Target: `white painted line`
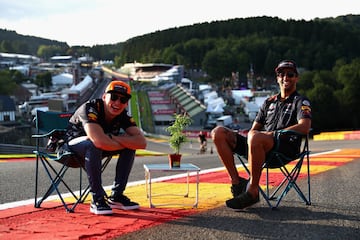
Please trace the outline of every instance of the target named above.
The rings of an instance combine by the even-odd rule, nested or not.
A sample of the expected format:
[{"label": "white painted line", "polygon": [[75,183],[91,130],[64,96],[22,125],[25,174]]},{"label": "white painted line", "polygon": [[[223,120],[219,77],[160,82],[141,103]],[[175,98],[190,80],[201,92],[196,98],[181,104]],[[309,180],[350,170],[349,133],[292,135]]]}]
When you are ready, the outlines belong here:
[{"label": "white painted line", "polygon": [[[35,199],[28,199],[30,200],[25,200],[13,202],[10,203],[0,204],[0,210],[4,210],[6,209],[18,207],[26,205],[34,204]],[[179,178],[186,177],[188,173],[183,173],[181,174],[177,174],[169,176],[160,177],[152,179],[152,182],[157,182],[176,179]],[[225,167],[219,167],[217,168],[208,169],[204,170],[201,170],[199,174],[203,174],[215,172],[225,170]],[[138,181],[130,182],[126,185],[129,186],[134,186],[141,185],[145,184],[145,180],[140,180]],[[332,153],[340,151],[340,149],[335,149],[335,150],[313,154],[310,154],[310,156],[315,156],[319,155]],[[46,201],[59,200],[59,197],[56,195],[52,195],[47,198]],[[62,195],[64,198],[71,197],[73,196],[69,193],[66,193]],[[106,186],[105,185],[104,190],[111,190],[111,186]],[[192,176],[196,174],[196,172],[192,172],[191,171],[190,176]],[[242,167],[241,163],[240,165],[236,165],[237,168]],[[74,194],[79,194],[79,191],[75,191]]]}]

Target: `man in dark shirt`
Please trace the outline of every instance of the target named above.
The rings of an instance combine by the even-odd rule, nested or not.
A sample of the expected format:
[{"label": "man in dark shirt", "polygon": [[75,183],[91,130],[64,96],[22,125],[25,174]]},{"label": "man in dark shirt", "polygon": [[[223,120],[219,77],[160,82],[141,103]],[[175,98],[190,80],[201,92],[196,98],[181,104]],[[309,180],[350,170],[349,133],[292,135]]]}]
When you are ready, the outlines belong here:
[{"label": "man in dark shirt", "polygon": [[[92,201],[90,207],[90,211],[95,214],[112,214],[112,208],[120,208],[124,210],[136,209],[139,208],[139,204],[132,201],[123,194],[126,186],[131,169],[133,165],[136,149],[144,149],[146,146],[146,139],[127,110],[128,102],[131,97],[131,90],[129,85],[121,81],[111,81],[107,87],[101,99],[94,99],[87,102],[80,106],[75,112],[69,121],[69,125],[66,137],[68,143],[69,149],[85,160],[85,166],[92,194]],[[119,154],[119,156],[116,167],[115,179],[110,198],[106,202],[106,194],[102,186],[101,173],[101,161],[104,156],[115,155]]]},{"label": "man in dark shirt", "polygon": [[200,143],[200,153],[204,153],[206,152],[207,142],[206,136],[203,131],[200,131],[198,136],[198,140]]},{"label": "man in dark shirt", "polygon": [[[260,109],[247,136],[241,135],[225,127],[216,127],[212,132],[212,138],[217,150],[218,154],[224,165],[232,182],[231,190],[233,198],[226,201],[227,206],[234,209],[240,209],[248,207],[258,202],[259,198],[258,188],[262,170],[263,163],[265,162],[266,156],[275,146],[275,137],[276,131],[282,129],[293,130],[306,135],[310,131],[311,125],[311,110],[310,101],[305,97],[300,95],[296,90],[296,84],[299,78],[297,68],[295,62],[290,60],[284,60],[279,63],[275,70],[277,79],[280,89],[280,93],[267,99]],[[248,157],[248,161],[250,165],[250,179],[248,180],[240,177],[236,168],[233,154],[234,152]],[[288,151],[284,152],[289,156],[294,155],[299,147],[297,142],[292,143],[288,140],[294,136],[287,136],[287,139],[283,139],[278,143],[280,148]]]}]

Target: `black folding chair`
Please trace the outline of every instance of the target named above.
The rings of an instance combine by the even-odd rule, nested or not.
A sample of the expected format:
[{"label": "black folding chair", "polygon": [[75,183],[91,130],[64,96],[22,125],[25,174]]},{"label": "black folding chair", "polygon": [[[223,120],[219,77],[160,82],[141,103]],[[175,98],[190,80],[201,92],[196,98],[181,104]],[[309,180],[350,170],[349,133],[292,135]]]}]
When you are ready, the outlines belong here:
[{"label": "black folding chair", "polygon": [[[35,119],[37,134],[31,136],[36,139],[36,150],[33,152],[36,154],[35,199],[35,207],[40,208],[41,204],[55,191],[67,212],[73,212],[77,205],[84,202],[90,192],[90,188],[89,184],[85,189],[82,189],[82,171],[85,170],[84,160],[76,156],[76,154],[67,149],[67,145],[62,143],[62,138],[65,134],[67,125],[72,113],[47,112],[37,111]],[[79,193],[77,194],[72,190],[68,183],[65,182],[65,175],[70,168],[79,168]],[[38,166],[42,166],[46,175],[49,179],[50,185],[46,191],[44,191],[42,196],[38,198],[39,190],[39,183],[40,167]],[[71,206],[65,202],[63,195],[58,188],[61,183],[64,186],[74,198],[75,202]],[[103,172],[113,156],[108,156],[103,159],[102,170]],[[61,163],[60,168],[54,164]]]},{"label": "black folding chair", "polygon": [[[282,200],[291,189],[295,190],[297,194],[306,205],[311,205],[310,190],[310,178],[309,139],[308,135],[303,135],[297,132],[289,130],[279,130],[276,134],[276,143],[275,147],[271,152],[267,154],[266,160],[262,168],[266,170],[266,185],[264,191],[259,185],[259,191],[266,201],[267,203],[272,209],[277,208]],[[278,141],[282,136],[290,134],[292,136],[291,141],[298,141],[300,152],[291,158],[284,155],[278,147]],[[283,175],[283,180],[270,191],[269,180],[270,174],[268,169],[279,169]],[[296,182],[300,173],[305,158],[306,159],[307,195],[306,197],[305,195]],[[246,164],[247,158],[238,154],[235,154],[250,176],[250,172]],[[275,204],[271,202],[275,200]]]}]

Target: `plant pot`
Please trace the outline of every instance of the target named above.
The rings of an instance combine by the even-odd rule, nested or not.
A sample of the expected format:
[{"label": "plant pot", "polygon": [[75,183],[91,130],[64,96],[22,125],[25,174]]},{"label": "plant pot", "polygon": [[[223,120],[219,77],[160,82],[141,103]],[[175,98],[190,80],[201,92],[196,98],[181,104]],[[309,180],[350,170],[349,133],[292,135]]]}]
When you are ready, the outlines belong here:
[{"label": "plant pot", "polygon": [[180,167],[181,157],[183,155],[179,154],[170,154],[168,155],[169,163],[170,168],[176,167]]}]

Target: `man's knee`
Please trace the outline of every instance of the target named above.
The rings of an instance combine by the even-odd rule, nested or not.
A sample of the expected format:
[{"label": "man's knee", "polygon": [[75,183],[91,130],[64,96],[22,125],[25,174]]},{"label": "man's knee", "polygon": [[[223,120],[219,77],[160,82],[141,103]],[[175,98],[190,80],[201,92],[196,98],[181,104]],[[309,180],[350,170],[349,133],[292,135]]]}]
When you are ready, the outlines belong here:
[{"label": "man's knee", "polygon": [[225,138],[226,134],[226,130],[225,128],[221,126],[218,126],[214,128],[211,132],[211,136],[214,143],[221,141]]},{"label": "man's knee", "polygon": [[274,144],[274,140],[272,135],[265,134],[261,132],[255,132],[255,133],[248,135],[248,145],[252,147],[251,148],[255,149],[255,150],[260,148],[260,147],[266,151],[267,152],[271,150]]},{"label": "man's knee", "polygon": [[119,156],[120,159],[122,157],[128,159],[133,159],[135,157],[135,153],[136,151],[132,149],[124,148],[126,149],[121,150]]}]

